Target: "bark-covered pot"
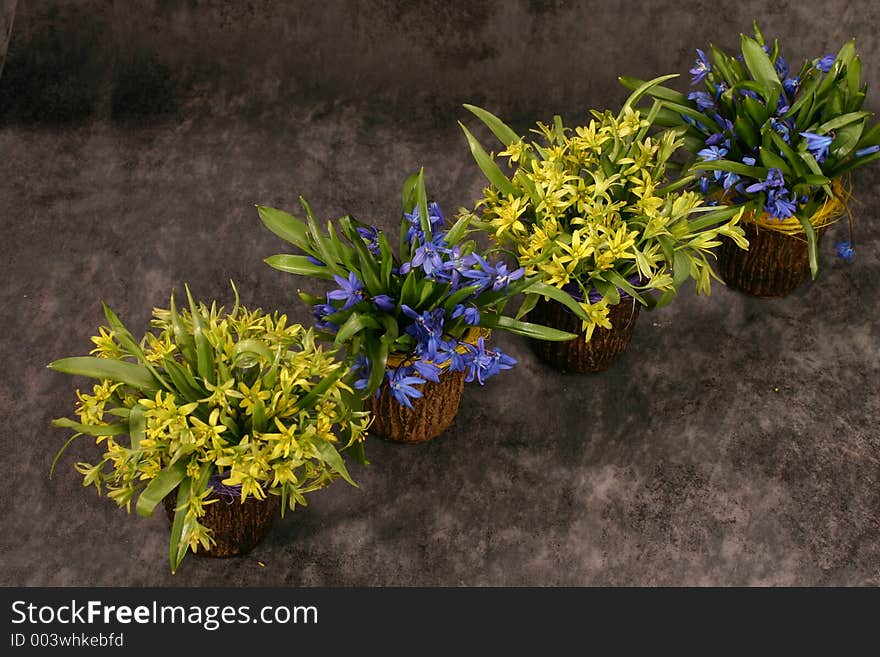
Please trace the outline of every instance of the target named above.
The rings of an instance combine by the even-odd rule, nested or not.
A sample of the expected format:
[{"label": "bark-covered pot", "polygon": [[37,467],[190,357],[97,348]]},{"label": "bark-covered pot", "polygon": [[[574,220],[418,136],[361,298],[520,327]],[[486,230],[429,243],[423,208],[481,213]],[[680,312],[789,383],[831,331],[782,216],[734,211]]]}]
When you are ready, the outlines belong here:
[{"label": "bark-covered pot", "polygon": [[587,342],[582,320],[561,304],[551,299],[540,299],[534,308],[528,314],[529,321],[577,334],[577,338],[569,341],[553,342],[534,339],[530,340],[533,349],[540,359],[562,372],[581,374],[606,370],[626,349],[631,339],[634,327],[642,305],[629,296],[621,299],[620,303],[609,307],[609,319],[612,325],[610,329],[596,327],[591,338]]},{"label": "bark-covered pot", "polygon": [[[198,521],[211,530],[215,544],[208,551],[200,547],[194,554],[207,557],[232,557],[246,554],[263,541],[270,531],[276,516],[280,510],[280,497],[273,495],[267,495],[266,499],[260,501],[250,495],[243,504],[238,495],[212,492],[208,499],[218,500],[204,506],[205,513]],[[173,521],[177,492],[175,491],[165,497],[163,501],[169,521]]]},{"label": "bark-covered pot", "polygon": [[423,397],[411,399],[412,409],[407,408],[394,399],[389,389],[387,380],[383,382],[378,397],[370,396],[364,403],[364,409],[372,412],[374,418],[369,432],[399,443],[424,443],[443,433],[452,423],[458,411],[463,391],[465,376],[464,372],[451,372],[447,370],[440,375],[439,382],[427,382],[420,387]]},{"label": "bark-covered pot", "polygon": [[[724,238],[718,252],[718,267],[720,276],[729,287],[760,297],[784,297],[805,282],[810,272],[807,239],[802,235],[792,235],[761,227],[751,222],[743,222],[742,226],[749,244],[748,251],[741,249],[729,238]],[[825,230],[819,229],[816,237],[820,239]]]}]

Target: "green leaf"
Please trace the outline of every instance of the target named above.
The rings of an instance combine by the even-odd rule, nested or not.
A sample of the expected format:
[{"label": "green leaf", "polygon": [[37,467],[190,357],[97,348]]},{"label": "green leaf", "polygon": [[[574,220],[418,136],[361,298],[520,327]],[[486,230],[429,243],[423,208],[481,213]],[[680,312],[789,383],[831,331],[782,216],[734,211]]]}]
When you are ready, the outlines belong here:
[{"label": "green leaf", "polygon": [[447,313],[447,314],[451,313],[455,306],[462,302],[466,299],[480,290],[481,286],[477,284],[464,287],[452,293],[445,301],[443,306]]},{"label": "green leaf", "polygon": [[871,112],[860,111],[858,112],[851,112],[834,118],[820,125],[815,132],[818,134],[825,134],[830,131],[832,131],[860,120],[866,117],[871,116]]},{"label": "green leaf", "polygon": [[404,182],[402,189],[402,201],[403,211],[406,213],[412,213],[417,204],[417,188],[419,175],[419,171],[410,175]]},{"label": "green leaf", "polygon": [[354,482],[347,470],[341,456],[334,446],[329,441],[318,439],[311,441],[320,456],[330,467],[333,471],[340,475],[344,480],[353,486],[358,487],[358,484]]},{"label": "green leaf", "polygon": [[160,471],[149,483],[139,497],[136,506],[137,514],[144,517],[150,517],[156,507],[163,499],[167,495],[176,488],[185,477],[188,463],[188,459],[180,459]]},{"label": "green leaf", "polygon": [[774,129],[769,131],[773,144],[778,148],[780,152],[785,158],[797,176],[801,177],[806,174],[806,169],[802,160]]},{"label": "green leaf", "polygon": [[185,330],[183,323],[176,308],[174,294],[172,293],[170,299],[170,318],[175,341],[181,353],[188,362],[195,362],[196,358],[193,336]]},{"label": "green leaf", "polygon": [[452,246],[458,244],[465,235],[469,227],[471,219],[471,214],[463,214],[447,232],[445,238],[446,243]]},{"label": "green leaf", "polygon": [[588,321],[588,317],[583,309],[571,295],[556,287],[538,281],[525,289],[523,293],[530,294],[535,294],[553,299],[561,304],[577,316],[583,320]]},{"label": "green leaf", "polygon": [[380,270],[380,277],[383,289],[388,289],[391,281],[391,274],[394,263],[394,259],[392,251],[384,232],[380,232],[379,237],[379,244],[381,257]]},{"label": "green leaf", "polygon": [[430,241],[432,234],[428,212],[427,196],[424,178],[424,168],[420,168],[417,180],[416,197],[419,210],[421,228],[425,237],[425,241]]},{"label": "green leaf", "polygon": [[187,285],[185,285],[185,289],[190,307],[193,327],[193,334],[196,347],[197,363],[197,371],[202,379],[213,384],[214,382],[214,367],[213,350],[207,338],[204,334],[204,328],[200,311]]},{"label": "green leaf", "polygon": [[172,382],[177,394],[187,402],[191,402],[196,401],[204,396],[204,391],[186,367],[179,364],[171,358],[167,357],[163,360],[164,368]]},{"label": "green leaf", "polygon": [[364,396],[374,394],[382,384],[385,373],[389,347],[386,341],[377,339],[373,334],[367,334],[366,341],[367,355],[370,361],[371,367],[370,375],[366,389],[364,391]]},{"label": "green leaf", "polygon": [[131,447],[132,450],[138,450],[140,441],[144,439],[146,426],[145,408],[139,404],[135,404],[131,409],[128,422]]},{"label": "green leaf", "polygon": [[473,157],[481,170],[492,185],[502,193],[506,195],[514,195],[516,191],[509,179],[502,173],[500,169],[494,161],[486,152],[479,143],[463,124],[459,122],[460,126],[464,132]]},{"label": "green leaf", "polygon": [[767,90],[766,98],[768,107],[775,108],[782,86],[773,64],[758,42],[746,35],[742,35],[741,42],[742,52],[746,66],[754,79]]},{"label": "green leaf", "polygon": [[[669,80],[676,78],[679,74],[670,74],[658,77],[640,84],[630,95],[622,106],[622,112],[628,107],[632,108],[641,98],[644,95],[654,88]],[[685,105],[688,103],[681,103],[677,100],[671,100],[674,103]]]},{"label": "green leaf", "polygon": [[339,367],[324,378],[311,389],[309,393],[300,399],[296,405],[299,410],[310,410],[318,401],[323,394],[340,378],[346,373],[345,367]]},{"label": "green leaf", "polygon": [[530,295],[526,295],[517,312],[514,319],[520,319],[525,316],[534,309],[541,296],[536,294],[532,294]]},{"label": "green leaf", "polygon": [[317,249],[317,258],[321,260],[332,273],[339,275],[345,275],[338,263],[341,258],[330,249],[329,240],[325,240],[322,235],[313,211],[310,205],[304,197],[300,196],[299,199],[306,213],[307,219],[307,224],[310,236]]},{"label": "green leaf", "polygon": [[635,299],[644,305],[648,305],[645,300],[626,279],[617,272],[612,270],[603,273],[604,275],[610,282],[626,292]]},{"label": "green leaf", "polygon": [[147,393],[153,393],[159,389],[159,383],[148,369],[142,365],[107,358],[89,357],[72,357],[56,360],[49,365],[50,369],[67,374],[103,380],[107,379],[127,385]]},{"label": "green leaf", "polygon": [[335,345],[342,345],[352,338],[357,333],[366,328],[379,329],[380,327],[377,321],[368,315],[361,315],[353,311],[349,317],[339,329],[334,340]]},{"label": "green leaf", "polygon": [[520,136],[495,115],[479,107],[464,103],[464,107],[472,113],[486,125],[505,147],[507,147],[520,140]]},{"label": "green leaf", "polygon": [[81,432],[77,432],[70,437],[64,444],[56,454],[51,464],[49,472],[49,479],[53,478],[59,460],[76,438],[85,435]]},{"label": "green leaf", "polygon": [[734,128],[736,132],[743,140],[749,148],[755,148],[760,142],[759,134],[750,121],[744,114],[741,113],[736,116],[734,123]]},{"label": "green leaf", "polygon": [[832,155],[838,159],[842,159],[851,153],[860,139],[864,128],[864,121],[852,123],[841,128],[837,131],[830,148]]},{"label": "green leaf", "polygon": [[257,205],[258,214],[263,224],[273,233],[282,239],[310,253],[311,247],[308,241],[306,224],[301,220],[284,211],[269,207]]},{"label": "green leaf", "polygon": [[513,333],[536,339],[548,341],[566,341],[575,339],[578,335],[556,329],[503,316],[484,314],[481,317],[480,325],[487,328],[500,329]]},{"label": "green leaf", "polygon": [[617,287],[597,275],[590,280],[591,284],[597,289],[607,303],[611,305],[617,305],[620,301],[620,293]]},{"label": "green leaf", "polygon": [[674,252],[673,267],[672,265],[673,275],[673,285],[675,289],[680,288],[683,283],[690,277],[691,263],[691,259],[684,249],[679,249]]},{"label": "green leaf", "polygon": [[145,361],[144,353],[139,344],[117,316],[107,304],[102,302],[103,311],[108,321],[109,326],[113,331],[117,340],[120,344],[129,354],[138,358],[141,362]]},{"label": "green leaf", "polygon": [[[274,356],[271,350],[261,340],[253,339],[244,339],[238,341],[233,347],[231,355],[231,359],[234,366],[245,368],[252,366],[261,359],[270,364],[274,360]],[[241,362],[244,358],[245,362]]]},{"label": "green leaf", "polygon": [[[686,105],[690,102],[686,95],[658,84],[647,88],[645,94],[661,100],[665,100],[679,104]],[[641,88],[648,83],[642,80],[635,78],[621,75],[618,79],[620,83],[628,89],[635,90]]]},{"label": "green leaf", "polygon": [[728,171],[760,180],[766,177],[767,170],[764,168],[746,165],[741,163],[728,160],[714,160],[710,161],[705,161],[694,164],[691,168],[696,170],[705,171],[713,171],[715,170]]},{"label": "green leaf", "polygon": [[356,228],[351,222],[351,218],[347,216],[340,219],[340,225],[344,233],[354,246],[356,252],[360,263],[359,271],[355,270],[356,273],[360,273],[360,277],[363,281],[370,295],[375,295],[383,293],[386,288],[381,284],[379,266],[374,257],[369,251],[363,239],[357,232]]},{"label": "green leaf", "polygon": [[768,149],[762,146],[759,150],[761,163],[768,168],[775,167],[779,169],[786,175],[791,175],[792,170],[788,163],[771,150]]},{"label": "green leaf", "polygon": [[327,267],[314,264],[305,256],[297,255],[277,254],[263,260],[270,266],[280,271],[299,275],[310,276],[329,280],[333,280],[333,274]]},{"label": "green leaf", "polygon": [[795,215],[805,231],[808,247],[808,253],[811,275],[814,280],[818,272],[818,242],[815,230],[810,221],[810,218],[802,215],[802,212]]},{"label": "green leaf", "polygon": [[125,434],[128,430],[128,423],[120,423],[108,425],[90,425],[82,424],[66,418],[60,418],[51,421],[53,426],[62,428],[71,429],[82,434],[86,434],[92,436],[113,436]]}]

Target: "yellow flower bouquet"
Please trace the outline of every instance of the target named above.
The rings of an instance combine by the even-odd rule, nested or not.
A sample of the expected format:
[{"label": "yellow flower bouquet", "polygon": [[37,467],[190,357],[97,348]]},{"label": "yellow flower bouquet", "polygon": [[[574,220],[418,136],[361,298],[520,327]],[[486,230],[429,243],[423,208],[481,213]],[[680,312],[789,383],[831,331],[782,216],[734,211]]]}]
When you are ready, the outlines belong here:
[{"label": "yellow flower bouquet", "polygon": [[232,312],[195,302],[187,289],[189,309],[177,310],[172,295],[169,309],[154,309],[151,330],[138,342],[109,307],[103,306],[109,326],[100,328],[91,355],[57,360],[49,365],[53,370],[98,380],[90,392],[77,391],[76,420],[61,417],[52,423],[75,432],[56,457],[52,468],[76,436],[93,435],[104,450],[98,463],[76,463],[86,486],[94,486],[130,512],[133,501],[139,515],[148,516],[163,502],[172,524],[169,556],[172,570],[176,570],[189,549],[217,557],[246,553],[269,532],[275,511],[306,504],[305,495],[341,478],[354,485],[340,452],[347,451],[363,463],[362,441],[369,421],[344,377],[350,371],[316,341],[312,330],[287,322],[287,316],[247,310],[236,301]]},{"label": "yellow flower bouquet", "polygon": [[[520,311],[543,324],[582,334],[577,340],[536,346],[539,355],[563,370],[592,371],[603,369],[626,348],[640,306],[651,308],[668,304],[686,279],[694,278],[698,293],[710,293],[710,279],[715,276],[709,260],[720,235],[728,236],[742,247],[747,247],[739,221],[741,210],[708,206],[699,194],[680,190],[688,180],[670,182],[667,175],[672,154],[682,145],[681,131],[670,130],[649,134],[660,103],[645,116],[632,107],[649,89],[667,78],[658,78],[636,90],[617,114],[592,110],[589,123],[570,129],[556,116],[550,126],[539,122],[533,131],[539,138],[527,141],[487,110],[466,105],[501,141],[503,148],[496,157],[488,153],[467,128],[462,125],[473,156],[490,183],[476,206],[474,223],[488,230],[500,249],[509,251],[530,276],[535,275],[577,301],[577,313],[540,293],[528,296]],[[505,174],[497,161],[504,157],[511,175]]]}]

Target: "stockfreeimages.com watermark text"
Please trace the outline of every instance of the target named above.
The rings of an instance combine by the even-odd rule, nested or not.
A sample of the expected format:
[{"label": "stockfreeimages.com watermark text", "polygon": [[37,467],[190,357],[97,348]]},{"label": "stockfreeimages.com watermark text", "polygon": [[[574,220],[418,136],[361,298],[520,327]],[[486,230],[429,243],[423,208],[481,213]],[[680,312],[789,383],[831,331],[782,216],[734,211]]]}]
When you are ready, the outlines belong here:
[{"label": "stockfreeimages.com watermark text", "polygon": [[58,604],[34,604],[20,599],[11,604],[12,624],[33,626],[48,625],[141,624],[169,624],[201,626],[204,630],[215,631],[224,625],[247,624],[318,624],[318,610],[316,606],[266,605],[255,609],[249,605],[161,604],[157,601],[141,605],[108,604],[98,600],[78,601],[74,599],[68,603]]}]

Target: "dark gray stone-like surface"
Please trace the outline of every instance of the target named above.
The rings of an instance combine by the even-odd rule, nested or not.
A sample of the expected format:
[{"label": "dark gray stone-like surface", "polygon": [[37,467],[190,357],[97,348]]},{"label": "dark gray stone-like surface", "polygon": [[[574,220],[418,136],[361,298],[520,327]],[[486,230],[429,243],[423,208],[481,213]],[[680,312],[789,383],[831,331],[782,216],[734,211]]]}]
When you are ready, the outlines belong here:
[{"label": "dark gray stone-like surface", "polygon": [[[448,210],[473,203],[483,183],[456,124],[459,103],[474,99],[518,120],[620,102],[617,73],[645,76],[688,69],[693,48],[711,39],[728,42],[757,15],[798,54],[821,53],[847,36],[857,36],[870,82],[880,75],[874,3],[819,2],[729,5],[720,17],[716,3],[622,3],[558,3],[468,3],[469,10],[445,10],[446,3],[321,3],[268,3],[258,10],[236,3],[156,4],[150,15],[133,15],[130,3],[77,2],[20,4],[0,92],[0,197],[3,265],[0,405],[3,530],[0,534],[0,585],[303,585],[880,584],[880,420],[878,324],[880,170],[868,167],[854,179],[857,258],[851,266],[834,261],[833,242],[847,233],[842,224],[823,243],[821,276],[785,300],[762,301],[716,286],[708,299],[686,290],[671,307],[641,316],[629,351],[610,371],[594,376],[561,376],[541,364],[518,337],[497,335],[498,343],[520,360],[518,367],[483,387],[467,387],[459,416],[448,433],[424,447],[369,442],[370,467],[354,468],[359,490],[340,483],[312,496],[310,505],[279,522],[267,541],[247,558],[217,561],[189,557],[176,577],[168,573],[166,520],[128,517],[110,501],[82,488],[71,464],[96,454],[86,437],[62,458],[56,479],[46,477],[51,459],[67,436],[48,422],[71,411],[77,381],[44,369],[53,358],[86,352],[106,299],[137,334],[146,328],[150,310],[187,281],[201,297],[230,298],[227,280],[234,277],[248,305],[287,309],[300,322],[310,318],[293,293],[306,282],[270,269],[260,261],[285,247],[260,226],[252,206],[257,202],[294,209],[301,193],[328,219],[348,211],[389,228],[398,220],[400,182],[418,165],[426,166],[431,193]],[[58,77],[39,67],[75,52],[85,53]],[[86,30],[66,40],[84,20],[114,36],[103,40]]]}]

